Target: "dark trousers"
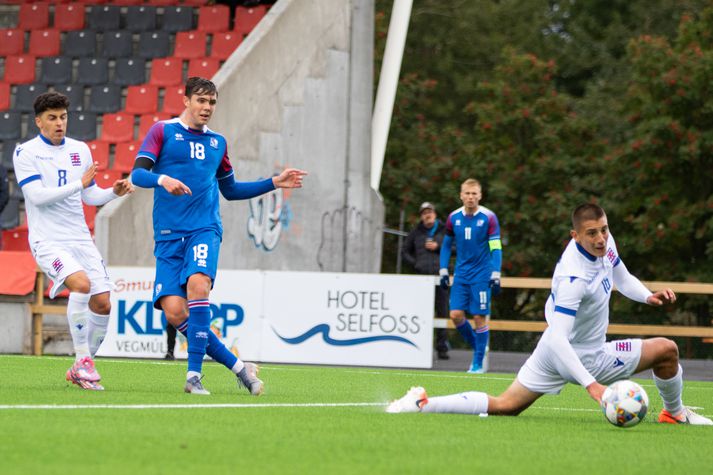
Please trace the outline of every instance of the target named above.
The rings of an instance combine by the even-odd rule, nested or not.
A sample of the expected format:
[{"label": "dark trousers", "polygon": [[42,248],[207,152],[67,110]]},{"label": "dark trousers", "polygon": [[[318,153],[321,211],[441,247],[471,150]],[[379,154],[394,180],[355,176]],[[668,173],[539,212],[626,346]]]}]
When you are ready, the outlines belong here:
[{"label": "dark trousers", "polygon": [[167,354],[173,355],[175,347],[176,335],[177,331],[175,327],[168,322],[166,326],[167,342]]},{"label": "dark trousers", "polygon": [[[449,318],[449,302],[448,304],[449,296],[449,292],[447,289],[443,289],[439,286],[435,286],[435,316],[439,318]],[[447,330],[443,328],[436,329],[436,351],[439,352],[448,352],[448,347]]]}]

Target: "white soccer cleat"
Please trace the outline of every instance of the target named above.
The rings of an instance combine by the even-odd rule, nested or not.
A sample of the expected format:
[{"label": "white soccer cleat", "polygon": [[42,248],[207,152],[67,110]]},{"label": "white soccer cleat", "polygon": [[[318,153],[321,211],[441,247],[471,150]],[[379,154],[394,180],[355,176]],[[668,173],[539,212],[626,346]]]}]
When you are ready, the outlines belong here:
[{"label": "white soccer cleat", "polygon": [[389,404],[386,409],[386,413],[408,413],[421,412],[422,408],[428,403],[428,398],[425,389],[422,387],[411,387],[409,391],[401,398],[394,401]]},{"label": "white soccer cleat", "polygon": [[203,386],[201,382],[202,377],[197,376],[193,376],[187,380],[185,385],[184,390],[187,393],[201,395],[210,395],[210,392],[206,390]]},{"label": "white soccer cleat", "polygon": [[662,423],[683,424],[698,425],[713,425],[713,421],[706,417],[696,413],[688,407],[684,407],[683,411],[680,415],[676,416],[671,415],[666,409],[662,410],[659,416],[659,422]]},{"label": "white soccer cleat", "polygon": [[264,390],[264,382],[258,378],[259,366],[253,363],[246,362],[244,368],[237,375],[238,381],[238,385],[247,388],[252,395],[258,396],[262,394]]}]

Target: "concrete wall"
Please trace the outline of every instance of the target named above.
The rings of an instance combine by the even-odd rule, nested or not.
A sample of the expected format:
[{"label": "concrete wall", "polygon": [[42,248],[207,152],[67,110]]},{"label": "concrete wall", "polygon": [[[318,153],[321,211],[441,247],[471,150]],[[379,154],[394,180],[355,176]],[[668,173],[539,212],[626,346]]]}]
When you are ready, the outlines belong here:
[{"label": "concrete wall", "polygon": [[[369,187],[373,62],[373,0],[279,0],[213,79],[219,88],[218,108],[209,126],[227,137],[229,153],[239,181],[247,181],[269,176],[287,167],[303,168],[309,172],[304,189],[270,194],[250,201],[230,202],[222,200],[221,209],[225,231],[219,263],[221,268],[371,272],[379,272],[384,209],[379,196]],[[109,204],[97,216],[97,244],[110,265],[152,265],[151,191],[141,190],[132,196]]]}]

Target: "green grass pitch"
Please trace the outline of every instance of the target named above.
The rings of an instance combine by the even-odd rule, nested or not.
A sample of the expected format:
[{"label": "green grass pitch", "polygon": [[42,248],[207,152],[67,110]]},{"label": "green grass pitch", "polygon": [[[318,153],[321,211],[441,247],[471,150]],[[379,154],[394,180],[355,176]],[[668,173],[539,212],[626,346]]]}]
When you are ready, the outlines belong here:
[{"label": "green grass pitch", "polygon": [[[423,385],[431,396],[471,390],[499,393],[510,384],[513,374],[471,375],[430,371],[264,364],[260,375],[266,384],[266,393],[257,399],[236,386],[234,377],[221,366],[206,362],[204,384],[212,396],[195,396],[182,393],[186,362],[168,362],[98,359],[97,364],[106,388],[104,392],[85,391],[64,381],[64,373],[73,360],[66,357],[0,356],[0,474],[175,474],[182,473],[249,474],[322,473],[326,474],[373,473],[532,474],[611,473],[642,474],[709,473],[713,464],[713,427],[675,426],[653,423],[662,404],[651,381],[639,380],[650,394],[651,406],[646,421],[631,429],[611,427],[583,389],[569,385],[559,397],[544,397],[519,417],[488,417],[430,414],[384,414],[385,401],[399,397],[412,385]],[[713,382],[686,382],[683,399],[688,405],[702,407],[701,414],[713,416]]]}]

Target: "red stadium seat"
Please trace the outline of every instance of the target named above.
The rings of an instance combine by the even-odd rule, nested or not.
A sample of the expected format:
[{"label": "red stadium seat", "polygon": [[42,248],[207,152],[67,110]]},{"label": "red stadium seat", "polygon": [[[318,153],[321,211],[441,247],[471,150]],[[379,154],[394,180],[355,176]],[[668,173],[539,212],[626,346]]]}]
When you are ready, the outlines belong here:
[{"label": "red stadium seat", "polygon": [[[31,252],[27,248],[20,251],[15,251],[4,248],[0,253],[0,281],[0,294],[5,295],[28,295],[34,290],[36,278],[36,264]],[[2,236],[3,243],[5,243],[5,233],[9,233],[12,231],[3,231]]]},{"label": "red stadium seat", "polygon": [[90,149],[92,156],[94,162],[98,163],[98,170],[107,170],[109,167],[109,143],[102,141],[92,141],[87,143]]},{"label": "red stadium seat", "polygon": [[146,84],[142,85],[128,86],[127,91],[125,110],[131,114],[142,114],[154,112],[158,111],[158,87],[151,85]]},{"label": "red stadium seat", "polygon": [[55,6],[54,28],[63,31],[83,30],[85,23],[85,9],[83,5],[69,4],[59,4]]},{"label": "red stadium seat", "polygon": [[112,114],[104,114],[102,127],[101,138],[102,141],[117,143],[130,141],[134,139],[134,119],[133,115],[122,113],[114,113]]},{"label": "red stadium seat", "polygon": [[5,60],[5,76],[4,81],[11,84],[24,84],[33,83],[35,80],[35,57],[30,55],[19,55],[17,56],[8,56]]},{"label": "red stadium seat", "polygon": [[171,6],[177,4],[176,0],[148,0],[148,5],[159,6]]},{"label": "red stadium seat", "polygon": [[139,5],[144,3],[144,1],[142,0],[111,0],[110,3],[114,5],[127,6]]},{"label": "red stadium seat", "polygon": [[158,121],[170,119],[171,115],[164,112],[145,114],[140,117],[139,128],[139,140],[143,140],[146,136],[151,127]]},{"label": "red stadium seat", "polygon": [[141,141],[134,141],[117,144],[115,151],[114,162],[111,170],[119,171],[123,173],[130,173],[133,167],[137,152],[139,151],[141,145]]},{"label": "red stadium seat", "polygon": [[157,58],[152,60],[151,67],[150,81],[148,82],[152,85],[163,87],[177,85],[183,83],[183,60],[178,58]]},{"label": "red stadium seat", "polygon": [[197,31],[185,31],[183,32],[177,32],[176,35],[174,57],[187,59],[206,57],[206,45],[207,35],[205,32]]},{"label": "red stadium seat", "polygon": [[51,29],[45,29],[43,30],[34,30],[30,32],[29,54],[39,57],[54,56],[58,56],[60,53],[60,34],[59,30]]},{"label": "red stadium seat", "polygon": [[35,2],[31,3],[25,3],[20,6],[18,21],[18,28],[26,30],[46,29],[49,25],[49,3],[41,2]]},{"label": "red stadium seat", "polygon": [[123,178],[122,172],[115,170],[107,170],[102,172],[98,172],[95,178],[97,185],[103,188],[109,188],[113,187],[114,182]]},{"label": "red stadium seat", "polygon": [[182,86],[173,86],[165,88],[165,94],[163,100],[163,106],[162,111],[176,117],[181,114],[185,108],[183,101],[184,95],[184,87]]},{"label": "red stadium seat", "polygon": [[28,229],[15,228],[14,229],[2,231],[2,240],[3,244],[2,249],[4,251],[29,251],[30,249],[28,239]]},{"label": "red stadium seat", "polygon": [[230,9],[227,5],[212,5],[210,6],[203,6],[199,8],[198,26],[198,30],[212,33],[229,31]]},{"label": "red stadium seat", "polygon": [[250,8],[237,6],[235,11],[234,26],[233,31],[237,32],[243,35],[249,34],[252,30],[267,13],[267,8],[264,4]]},{"label": "red stadium seat", "polygon": [[215,58],[199,58],[190,60],[188,70],[188,77],[201,77],[209,79],[213,77],[216,74],[220,67],[220,61]]},{"label": "red stadium seat", "polygon": [[10,105],[10,95],[11,89],[9,84],[5,83],[0,83],[0,111],[9,109]]},{"label": "red stadium seat", "polygon": [[207,4],[209,0],[184,0],[183,3],[184,6],[188,6],[199,7]]},{"label": "red stadium seat", "polygon": [[210,57],[220,60],[226,60],[242,42],[243,38],[242,34],[235,32],[229,32],[225,33],[218,33],[213,35],[213,38]]},{"label": "red stadium seat", "polygon": [[97,211],[97,206],[90,206],[83,203],[84,214],[85,216],[85,220],[90,231],[93,233]]},{"label": "red stadium seat", "polygon": [[24,31],[17,29],[0,29],[0,56],[20,55],[24,53]]}]

